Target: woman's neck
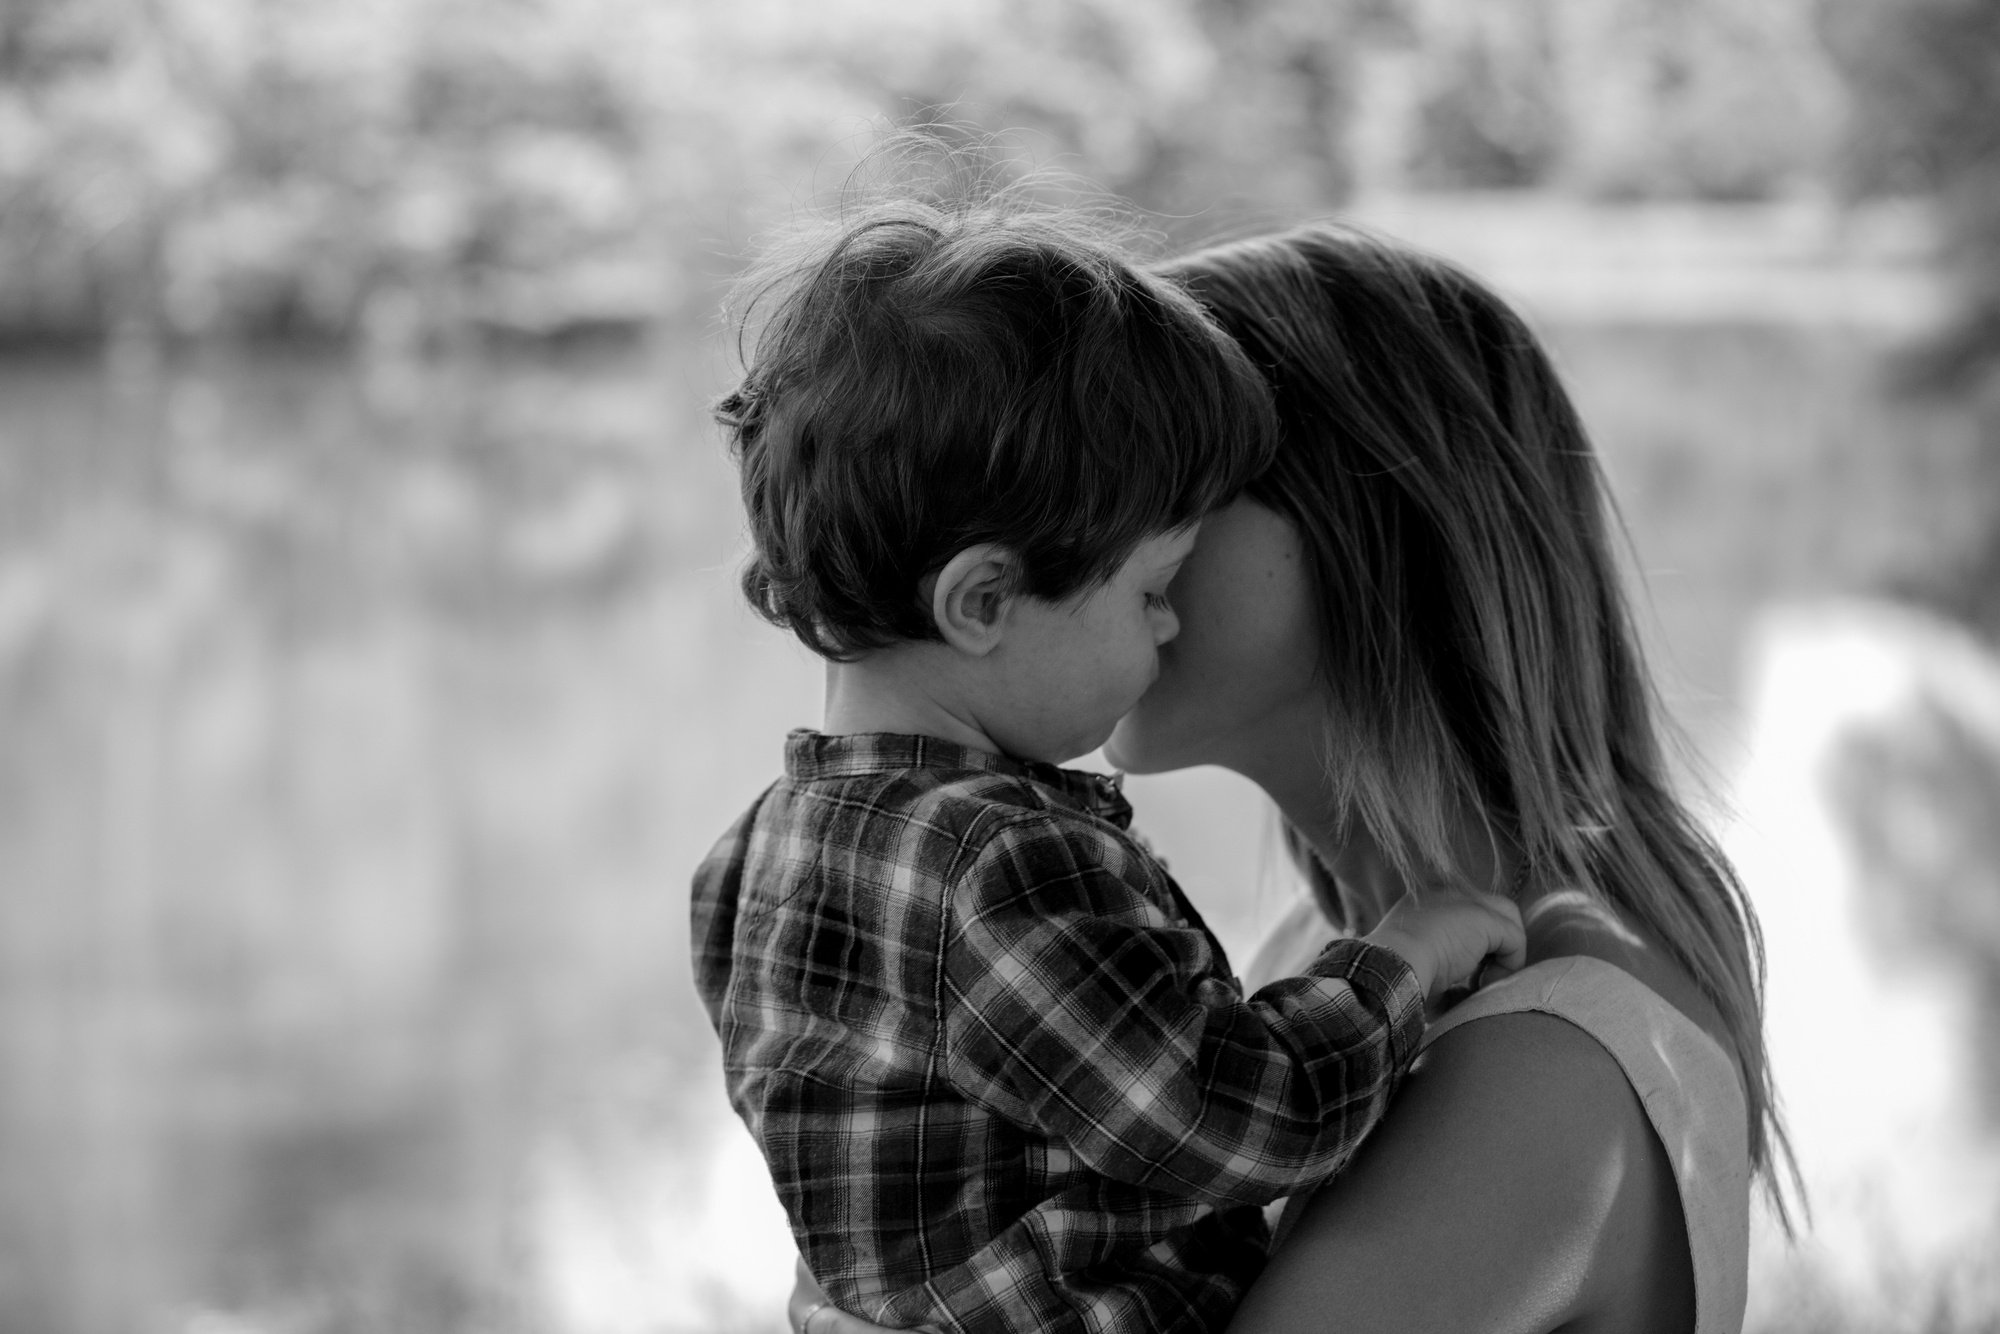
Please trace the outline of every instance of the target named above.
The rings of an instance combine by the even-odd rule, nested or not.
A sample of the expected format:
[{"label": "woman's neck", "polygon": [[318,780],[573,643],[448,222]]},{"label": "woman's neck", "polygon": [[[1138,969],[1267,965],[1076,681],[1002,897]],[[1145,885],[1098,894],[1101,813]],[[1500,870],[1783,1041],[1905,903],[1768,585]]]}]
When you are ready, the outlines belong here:
[{"label": "woman's neck", "polygon": [[[1462,818],[1453,834],[1452,861],[1460,883],[1490,892],[1511,894],[1522,911],[1530,961],[1585,954],[1635,970],[1640,956],[1650,952],[1645,942],[1597,897],[1572,886],[1521,874],[1520,855],[1510,842],[1490,837],[1482,823]],[[1251,775],[1274,801],[1284,816],[1333,872],[1348,928],[1365,935],[1410,885],[1369,832],[1339,818],[1323,771],[1267,765]]]},{"label": "woman's neck", "polygon": [[[1523,913],[1529,963],[1581,955],[1613,964],[1652,989],[1728,1047],[1732,1045],[1719,1013],[1671,954],[1586,887],[1534,875],[1521,877],[1518,851],[1508,842],[1490,840],[1478,821],[1463,820],[1454,838],[1454,864],[1471,886],[1511,894]],[[1348,930],[1365,935],[1409,885],[1366,831],[1338,819],[1327,776],[1317,765],[1265,763],[1234,767],[1261,787],[1332,872]],[[1273,748],[1271,756],[1310,750],[1305,747]]]},{"label": "woman's neck", "polygon": [[[1270,767],[1249,775],[1271,796],[1283,815],[1334,873],[1349,924],[1359,931],[1366,932],[1412,885],[1365,828],[1340,818],[1324,771]],[[1453,883],[1497,894],[1515,891],[1520,858],[1511,844],[1496,838],[1481,823],[1463,818],[1454,830],[1448,854]]]}]

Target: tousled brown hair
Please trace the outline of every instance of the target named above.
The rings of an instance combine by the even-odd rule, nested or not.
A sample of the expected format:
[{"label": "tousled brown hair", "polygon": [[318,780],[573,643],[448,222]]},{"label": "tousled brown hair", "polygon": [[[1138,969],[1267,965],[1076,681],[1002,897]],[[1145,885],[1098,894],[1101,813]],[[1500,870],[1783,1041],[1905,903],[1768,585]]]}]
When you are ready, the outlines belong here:
[{"label": "tousled brown hair", "polygon": [[1018,557],[1020,592],[1059,600],[1108,579],[1143,539],[1187,525],[1231,497],[1268,459],[1275,435],[1268,389],[1255,367],[1181,288],[1141,268],[1090,211],[1039,205],[1020,193],[990,191],[930,199],[904,194],[849,210],[822,231],[775,252],[749,280],[741,325],[747,370],[716,410],[737,459],[754,551],[741,580],[751,605],[825,657],[842,660],[893,643],[939,637],[917,594],[919,580],[971,544],[997,542]]}]

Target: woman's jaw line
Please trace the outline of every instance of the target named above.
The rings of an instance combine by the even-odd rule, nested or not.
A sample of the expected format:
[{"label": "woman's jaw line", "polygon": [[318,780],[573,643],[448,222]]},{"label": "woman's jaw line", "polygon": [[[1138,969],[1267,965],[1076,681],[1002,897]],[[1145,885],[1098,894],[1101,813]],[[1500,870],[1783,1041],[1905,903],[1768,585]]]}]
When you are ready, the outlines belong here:
[{"label": "woman's jaw line", "polygon": [[[1334,874],[1351,928],[1364,933],[1412,884],[1385,853],[1371,833],[1339,805],[1318,748],[1292,744],[1218,762],[1256,783],[1275,803],[1284,817]],[[1473,889],[1510,895],[1525,901],[1535,898],[1535,887],[1516,884],[1521,861],[1518,850],[1503,836],[1496,838],[1484,821],[1468,815],[1452,830],[1451,865],[1455,881]],[[1290,735],[1327,736],[1324,723],[1319,729],[1294,725]]]}]

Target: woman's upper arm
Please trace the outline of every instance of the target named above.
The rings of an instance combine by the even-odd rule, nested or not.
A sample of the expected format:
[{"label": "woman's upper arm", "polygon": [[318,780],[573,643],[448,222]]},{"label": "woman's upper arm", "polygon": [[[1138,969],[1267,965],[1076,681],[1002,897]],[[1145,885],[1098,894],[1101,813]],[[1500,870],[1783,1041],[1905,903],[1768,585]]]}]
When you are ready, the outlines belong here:
[{"label": "woman's upper arm", "polygon": [[1667,1319],[1668,1328],[1692,1326],[1692,1276],[1674,1179],[1638,1098],[1612,1057],[1586,1034],[1554,1016],[1528,1013],[1488,1017],[1462,1026],[1436,1041],[1347,1169],[1315,1195],[1236,1315],[1230,1334],[1351,1334],[1420,1328],[1542,1332],[1644,1299],[1685,1297],[1686,1319]]}]

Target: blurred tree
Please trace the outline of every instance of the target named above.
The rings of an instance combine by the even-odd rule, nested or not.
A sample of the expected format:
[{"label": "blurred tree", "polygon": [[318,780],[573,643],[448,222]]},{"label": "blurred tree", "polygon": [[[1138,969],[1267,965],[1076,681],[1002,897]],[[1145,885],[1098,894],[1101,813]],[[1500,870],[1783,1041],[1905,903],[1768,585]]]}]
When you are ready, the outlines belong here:
[{"label": "blurred tree", "polygon": [[1980,0],[1822,0],[1825,39],[1847,79],[1852,102],[1840,165],[1842,185],[1853,195],[1915,195],[1935,200],[1941,229],[1942,259],[1952,276],[1956,310],[1951,323],[1905,362],[1913,385],[1971,400],[1982,422],[1982,464],[1992,499],[1984,536],[1944,568],[1916,573],[1903,590],[1995,638],[2000,638],[2000,6]]},{"label": "blurred tree", "polygon": [[1416,184],[1448,187],[1522,187],[1543,183],[1560,160],[1566,138],[1554,32],[1546,4],[1530,2],[1434,10],[1426,18],[1433,57],[1425,62],[1426,78],[1417,115],[1409,169]]},{"label": "blurred tree", "polygon": [[0,11],[0,329],[33,336],[125,329],[142,338],[253,331],[332,333],[397,348],[483,327],[544,332],[602,323],[636,329],[664,313],[705,310],[752,226],[817,192],[882,122],[948,117],[1165,214],[1177,241],[1330,211],[1351,191],[1363,109],[1371,142],[1407,144],[1385,186],[1552,185],[1611,195],[1761,196],[1816,177],[1824,157],[1830,78],[1805,22],[1817,0],[1783,0],[1748,8],[1714,0],[1616,0],[1584,7],[1538,0],[971,0],[734,0],[163,0],[15,0]]},{"label": "blurred tree", "polygon": [[797,97],[743,95],[771,73],[759,50],[757,5],[714,11],[691,0],[522,0],[362,0],[334,7],[303,0],[23,0],[0,17],[0,323],[26,336],[131,326],[157,334],[284,330],[416,337],[473,323],[565,322],[576,300],[597,316],[636,322],[656,314],[681,277],[662,255],[690,256],[714,217],[703,205],[727,199],[751,162],[778,167],[800,156],[774,147],[802,112],[840,114],[830,88],[768,81]]},{"label": "blurred tree", "polygon": [[1617,0],[1610,4],[1553,7],[1565,83],[1570,141],[1563,176],[1589,194],[1620,196],[1762,199],[1822,177],[1839,105],[1830,69],[1812,31],[1812,0],[1778,0],[1749,7],[1726,0]]},{"label": "blurred tree", "polygon": [[353,334],[390,346],[425,341],[471,326],[548,329],[595,321],[639,325],[666,309],[703,309],[752,220],[784,210],[806,181],[863,146],[879,120],[954,119],[1173,216],[1197,235],[1248,209],[1262,221],[1328,210],[1345,197],[1354,52],[1403,23],[1402,0],[944,0],[915,8],[888,0],[750,0],[722,7],[691,0],[363,0],[336,7],[299,0],[21,0],[0,17],[0,325],[29,337],[127,327],[143,338],[246,331]]},{"label": "blurred tree", "polygon": [[1351,139],[1359,92],[1359,58],[1372,47],[1407,45],[1413,37],[1407,0],[1197,0],[1193,12],[1214,56],[1207,84],[1157,136],[1147,170],[1128,185],[1132,196],[1146,206],[1180,219],[1181,240],[1203,240],[1216,231],[1245,225],[1281,223],[1331,211],[1346,199],[1353,186]]},{"label": "blurred tree", "polygon": [[1749,8],[1716,0],[1620,0],[1578,7],[1545,0],[1499,0],[1473,7],[1442,0],[1412,0],[1420,85],[1408,156],[1411,181],[1441,188],[1555,186],[1604,197],[1758,198],[1793,188],[1822,174],[1837,104],[1825,56],[1811,36],[1811,0],[1784,0]]},{"label": "blurred tree", "polygon": [[106,0],[23,0],[0,14],[0,282],[6,283],[5,325],[32,332],[84,333],[110,326],[141,330],[153,323],[172,221],[218,170],[216,127],[201,99],[186,95],[183,53],[158,14]]},{"label": "blurred tree", "polygon": [[1931,367],[1948,383],[1964,383],[2000,373],[2000,7],[1985,0],[1823,0],[1826,40],[1849,83],[1852,105],[1841,165],[1843,185],[1855,195],[1916,194],[1934,196],[1939,202],[1946,261],[1953,269],[1961,304],[1958,321],[1937,348]]}]

